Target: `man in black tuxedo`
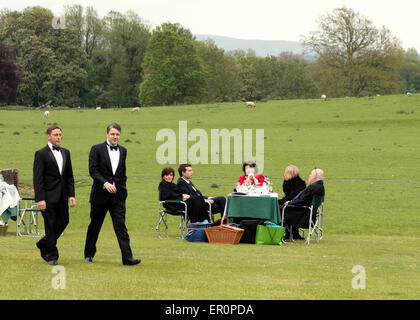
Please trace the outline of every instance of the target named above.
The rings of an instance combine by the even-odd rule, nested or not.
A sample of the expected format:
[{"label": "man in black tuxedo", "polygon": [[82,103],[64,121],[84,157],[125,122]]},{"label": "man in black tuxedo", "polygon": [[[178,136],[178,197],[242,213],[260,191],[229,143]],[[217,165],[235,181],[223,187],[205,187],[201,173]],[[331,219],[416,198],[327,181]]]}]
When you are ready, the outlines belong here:
[{"label": "man in black tuxedo", "polygon": [[211,211],[212,215],[219,213],[223,215],[226,203],[226,197],[207,197],[202,195],[202,193],[195,187],[191,181],[190,181],[193,175],[192,165],[188,164],[181,164],[178,169],[178,174],[179,172],[180,177],[177,182],[177,184],[182,193],[187,194],[191,196],[203,196],[204,200],[211,205]]},{"label": "man in black tuxedo", "polygon": [[70,199],[70,206],[74,207],[76,204],[73,173],[70,154],[69,150],[61,147],[62,131],[60,127],[53,125],[47,129],[46,134],[48,142],[47,146],[35,152],[33,171],[33,181],[35,193],[35,200],[43,215],[45,228],[45,236],[39,241],[36,244],[40,251],[42,258],[51,265],[57,265],[57,261],[59,257],[57,246],[57,240],[65,229],[69,222],[69,214],[68,203]]},{"label": "man in black tuxedo", "polygon": [[125,265],[136,265],[142,261],[139,259],[134,259],[132,253],[129,242],[129,237],[125,223],[126,207],[125,203],[127,196],[126,179],[126,162],[127,150],[118,144],[120,138],[121,128],[117,123],[112,123],[107,128],[107,142],[92,146],[89,156],[89,173],[93,180],[93,183],[90,196],[91,210],[90,215],[91,219],[87,233],[84,253],[86,262],[93,262],[93,258],[96,252],[96,243],[107,211],[109,211],[111,216],[114,229],[122,254],[122,263]]},{"label": "man in black tuxedo", "polygon": [[[284,220],[283,224],[288,226],[292,226],[292,234],[294,239],[304,239],[299,235],[298,228],[308,228],[308,222],[309,214],[307,209],[296,208],[292,207],[287,207],[287,205],[302,206],[312,206],[312,199],[314,195],[325,196],[325,191],[323,182],[324,178],[324,171],[318,168],[313,169],[308,178],[309,186],[308,186],[295,196],[292,200],[285,202],[286,210],[285,208]],[[280,210],[283,210],[284,205],[280,205]],[[313,208],[314,214],[318,208]],[[287,233],[286,238],[289,236]]]}]

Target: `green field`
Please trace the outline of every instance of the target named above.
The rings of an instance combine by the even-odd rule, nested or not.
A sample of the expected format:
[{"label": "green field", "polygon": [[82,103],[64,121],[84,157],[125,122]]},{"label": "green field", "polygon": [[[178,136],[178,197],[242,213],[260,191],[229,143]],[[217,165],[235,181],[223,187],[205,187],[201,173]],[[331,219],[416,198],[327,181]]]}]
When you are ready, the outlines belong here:
[{"label": "green field", "polygon": [[[244,103],[225,103],[205,105],[145,108],[134,114],[128,109],[78,110],[53,110],[49,118],[43,117],[43,110],[0,110],[0,168],[19,168],[21,189],[29,195],[32,182],[32,168],[34,152],[46,144],[45,131],[48,124],[57,123],[63,128],[63,146],[71,150],[78,206],[70,210],[70,223],[63,237],[59,239],[60,263],[66,269],[66,290],[54,290],[51,285],[52,268],[42,260],[35,245],[37,238],[17,238],[13,233],[16,223],[10,220],[8,236],[0,238],[0,299],[275,299],[420,299],[419,245],[420,143],[420,95],[405,96],[399,95],[366,98],[272,101],[257,104],[255,109],[245,108]],[[156,150],[163,142],[156,142],[156,133],[163,128],[171,128],[177,133],[179,120],[188,121],[188,130],[201,127],[210,135],[211,129],[264,129],[265,164],[264,171],[273,181],[275,191],[281,193],[283,170],[289,164],[297,164],[305,180],[314,166],[324,169],[326,177],[325,236],[321,242],[307,245],[300,241],[277,246],[238,245],[233,246],[190,243],[177,237],[179,219],[170,217],[169,239],[157,240],[155,228],[157,219],[157,188],[162,167],[156,160]],[[121,142],[128,149],[127,168],[129,196],[127,200],[127,223],[134,255],[142,259],[140,266],[126,267],[121,264],[120,252],[108,214],[100,236],[94,264],[85,264],[83,257],[84,242],[89,219],[89,196],[91,180],[88,174],[88,155],[91,145],[105,141],[105,125],[117,121],[123,128]],[[241,165],[233,164],[194,164],[194,182],[204,194],[216,196],[229,194],[241,172]],[[362,265],[366,271],[366,290],[352,289],[352,267]]]}]

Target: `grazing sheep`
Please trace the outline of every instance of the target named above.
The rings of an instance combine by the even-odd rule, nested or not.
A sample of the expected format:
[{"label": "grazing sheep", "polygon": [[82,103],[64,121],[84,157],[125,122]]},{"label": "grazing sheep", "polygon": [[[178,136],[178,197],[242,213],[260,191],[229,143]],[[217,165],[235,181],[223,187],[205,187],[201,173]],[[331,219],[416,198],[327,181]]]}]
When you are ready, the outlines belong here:
[{"label": "grazing sheep", "polygon": [[50,114],[50,112],[49,111],[45,111],[44,114],[44,116],[48,118]]},{"label": "grazing sheep", "polygon": [[101,110],[101,107],[96,107],[96,110]]},{"label": "grazing sheep", "polygon": [[256,107],[256,104],[254,103],[255,102],[250,101],[246,102],[246,106],[249,107]]},{"label": "grazing sheep", "polygon": [[321,94],[321,99],[326,100],[327,97],[324,93],[322,96]]},{"label": "grazing sheep", "polygon": [[411,92],[407,92],[407,96],[411,96],[412,95]]},{"label": "grazing sheep", "polygon": [[131,110],[131,112],[139,112],[140,108],[141,107],[133,107]]}]

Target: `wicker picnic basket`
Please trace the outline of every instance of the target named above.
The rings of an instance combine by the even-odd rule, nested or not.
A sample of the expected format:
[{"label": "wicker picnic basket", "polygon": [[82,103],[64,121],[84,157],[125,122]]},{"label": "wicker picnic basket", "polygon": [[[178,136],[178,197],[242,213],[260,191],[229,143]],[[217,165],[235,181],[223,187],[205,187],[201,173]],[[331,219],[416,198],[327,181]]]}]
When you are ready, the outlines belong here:
[{"label": "wicker picnic basket", "polygon": [[205,228],[205,232],[209,243],[220,244],[238,244],[245,230],[240,228],[234,227],[229,225],[229,222],[227,218],[227,225],[223,225],[223,221],[228,216],[223,215],[220,226],[216,226],[207,228]]}]

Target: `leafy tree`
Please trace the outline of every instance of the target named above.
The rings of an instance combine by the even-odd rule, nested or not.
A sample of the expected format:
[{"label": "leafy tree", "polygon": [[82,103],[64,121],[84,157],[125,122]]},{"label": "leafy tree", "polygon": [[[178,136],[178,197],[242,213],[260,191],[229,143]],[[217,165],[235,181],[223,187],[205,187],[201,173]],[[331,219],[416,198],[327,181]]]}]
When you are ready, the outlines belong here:
[{"label": "leafy tree", "polygon": [[318,89],[314,83],[310,79],[306,71],[306,68],[304,64],[293,61],[288,62],[281,62],[283,66],[283,70],[280,82],[279,91],[279,96],[282,98],[292,99],[301,98],[312,98],[317,97],[319,93]]},{"label": "leafy tree", "polygon": [[111,11],[104,19],[106,24],[105,39],[107,47],[106,49],[106,59],[108,59],[109,81],[106,90],[110,93],[109,97],[113,97],[110,102],[114,105],[127,106],[133,106],[137,104],[139,91],[139,86],[142,81],[143,68],[142,66],[150,36],[149,26],[144,23],[138,15],[130,10],[125,16],[120,13]]},{"label": "leafy tree", "polygon": [[230,56],[225,54],[224,50],[218,48],[213,40],[208,40],[204,41],[195,41],[194,43],[205,73],[206,78],[207,102],[222,101],[237,101],[239,90],[241,86],[241,80],[239,75],[240,71],[240,64]]},{"label": "leafy tree", "polygon": [[418,53],[415,49],[410,49],[405,53],[404,61],[399,70],[399,73],[402,79],[401,90],[402,93],[411,92],[420,92],[420,61]]},{"label": "leafy tree", "polygon": [[21,87],[20,89],[23,95],[22,102],[29,105],[37,106],[46,101],[51,99],[51,97],[46,97],[42,91],[43,83],[49,79],[47,75],[51,70],[55,68],[57,61],[54,52],[50,48],[46,47],[38,37],[34,35],[31,35],[21,42],[21,53],[22,55],[19,60],[20,67],[25,70],[22,79]]},{"label": "leafy tree", "polygon": [[229,53],[233,58],[237,60],[240,65],[240,69],[239,74],[241,81],[241,86],[239,90],[239,99],[248,101],[257,99],[257,77],[255,67],[253,63],[252,59],[256,57],[255,52],[251,50],[246,51],[242,50],[235,50]]},{"label": "leafy tree", "polygon": [[384,27],[380,29],[375,28],[371,21],[350,9],[344,7],[336,9],[322,17],[319,24],[319,30],[311,32],[309,36],[303,39],[304,45],[319,56],[317,63],[311,67],[311,74],[319,81],[319,85],[324,92],[331,96],[358,95],[378,93],[394,93],[399,91],[399,80],[398,69],[402,61],[402,50],[399,40],[392,36],[389,30]]},{"label": "leafy tree", "polygon": [[74,64],[71,63],[64,65],[58,63],[54,69],[47,73],[48,80],[44,82],[42,87],[43,99],[44,101],[49,98],[53,99],[55,105],[74,106],[79,106],[81,103],[81,92],[84,88],[87,75],[87,71]]},{"label": "leafy tree", "polygon": [[17,89],[20,81],[19,71],[16,65],[13,60],[15,56],[12,49],[1,42],[0,43],[0,102],[4,102],[9,103],[15,102],[19,94]]},{"label": "leafy tree", "polygon": [[144,81],[140,84],[139,102],[144,105],[167,105],[200,102],[205,94],[205,76],[194,46],[192,41],[171,30],[166,30],[158,31],[158,28],[153,34],[149,43],[143,65],[144,71]]},{"label": "leafy tree", "polygon": [[156,27],[156,31],[163,31],[165,30],[172,31],[176,33],[180,36],[189,40],[196,40],[195,36],[193,35],[189,29],[185,28],[179,23],[174,23],[166,22]]}]

